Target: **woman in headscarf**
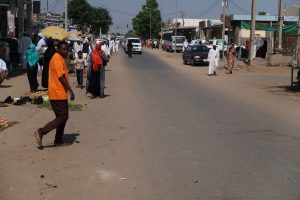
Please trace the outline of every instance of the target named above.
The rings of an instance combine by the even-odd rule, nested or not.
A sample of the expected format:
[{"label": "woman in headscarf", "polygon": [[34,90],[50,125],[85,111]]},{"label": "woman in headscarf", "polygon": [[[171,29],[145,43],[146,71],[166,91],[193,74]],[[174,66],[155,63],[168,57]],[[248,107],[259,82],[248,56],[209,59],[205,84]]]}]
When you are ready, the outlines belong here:
[{"label": "woman in headscarf", "polygon": [[227,52],[226,56],[228,67],[226,67],[224,68],[228,70],[228,74],[232,74],[232,72],[234,67],[236,55],[236,51],[234,47],[234,44],[232,44],[229,48]]},{"label": "woman in headscarf", "polygon": [[36,51],[36,46],[32,43],[31,43],[28,48],[24,56],[24,60],[25,58],[28,62],[27,67],[27,74],[31,92],[36,92],[38,89],[39,84],[38,83],[37,76],[38,68],[39,54],[37,50]]},{"label": "woman in headscarf", "polygon": [[46,42],[47,44],[47,49],[44,54],[44,64],[42,74],[42,85],[44,88],[48,88],[48,84],[49,70],[49,64],[52,57],[55,53],[56,51],[53,39],[52,38],[48,38]]},{"label": "woman in headscarf", "polygon": [[98,97],[96,96],[100,96],[100,71],[103,63],[102,59],[101,48],[101,42],[97,42],[91,56],[91,63],[90,61],[91,66],[89,78],[89,84],[87,89],[87,93],[88,92],[92,94],[91,99]]}]

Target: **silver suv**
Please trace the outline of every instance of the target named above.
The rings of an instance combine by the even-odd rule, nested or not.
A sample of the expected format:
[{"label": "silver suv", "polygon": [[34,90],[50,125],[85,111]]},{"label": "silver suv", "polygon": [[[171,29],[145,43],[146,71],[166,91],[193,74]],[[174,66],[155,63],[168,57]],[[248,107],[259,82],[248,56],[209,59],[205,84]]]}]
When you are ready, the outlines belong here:
[{"label": "silver suv", "polygon": [[139,38],[127,38],[125,42],[124,49],[125,47],[125,53],[127,53],[128,52],[127,47],[128,42],[131,41],[131,42],[133,46],[132,52],[136,52],[140,54],[142,54],[142,47],[141,42]]}]

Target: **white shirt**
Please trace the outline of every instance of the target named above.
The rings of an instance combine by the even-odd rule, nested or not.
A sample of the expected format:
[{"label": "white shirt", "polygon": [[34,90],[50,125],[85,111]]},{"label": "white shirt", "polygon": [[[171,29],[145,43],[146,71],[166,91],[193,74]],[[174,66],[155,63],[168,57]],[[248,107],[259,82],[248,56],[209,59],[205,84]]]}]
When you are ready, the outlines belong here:
[{"label": "white shirt", "polygon": [[0,60],[0,72],[5,71],[7,71],[7,67],[5,61],[1,59]]},{"label": "white shirt", "polygon": [[40,52],[42,47],[42,46],[46,46],[47,45],[44,38],[41,38],[38,42],[37,47],[36,45],[36,50]]},{"label": "white shirt", "polygon": [[211,60],[218,60],[219,58],[219,52],[216,48],[216,50],[212,49],[211,48],[208,55],[208,59]]}]

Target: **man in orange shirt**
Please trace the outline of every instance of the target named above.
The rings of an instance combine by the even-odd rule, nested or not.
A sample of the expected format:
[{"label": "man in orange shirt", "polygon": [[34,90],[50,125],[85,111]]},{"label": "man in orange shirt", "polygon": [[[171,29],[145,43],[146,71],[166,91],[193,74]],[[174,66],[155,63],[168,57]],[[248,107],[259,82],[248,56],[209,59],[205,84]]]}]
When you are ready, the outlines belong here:
[{"label": "man in orange shirt", "polygon": [[61,146],[66,144],[63,140],[64,131],[65,125],[68,119],[68,97],[67,92],[71,93],[70,94],[70,99],[74,101],[75,97],[74,94],[69,84],[69,80],[67,67],[64,58],[66,58],[68,54],[68,43],[64,41],[60,41],[57,46],[57,53],[54,54],[50,62],[49,67],[49,75],[48,90],[50,102],[53,110],[55,114],[56,118],[43,127],[37,130],[34,135],[35,139],[41,149],[43,147],[42,142],[42,137],[52,130],[56,129],[56,133],[54,143],[55,146]]}]

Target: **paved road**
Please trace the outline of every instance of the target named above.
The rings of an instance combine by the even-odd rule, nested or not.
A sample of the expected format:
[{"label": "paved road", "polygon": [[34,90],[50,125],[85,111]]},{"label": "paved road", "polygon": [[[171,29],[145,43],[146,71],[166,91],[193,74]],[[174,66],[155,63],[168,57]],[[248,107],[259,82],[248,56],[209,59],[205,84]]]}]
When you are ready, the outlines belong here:
[{"label": "paved road", "polygon": [[[86,109],[82,112],[71,113],[71,118],[67,126],[67,137],[76,141],[70,148],[47,148],[41,152],[32,148],[32,142],[27,140],[32,136],[28,132],[24,138],[17,141],[20,126],[13,127],[6,132],[4,139],[14,144],[15,149],[4,144],[0,148],[9,155],[0,157],[6,160],[6,166],[0,177],[9,180],[0,182],[4,187],[0,193],[4,199],[62,199],[153,200],[212,200],[280,200],[284,199],[300,200],[300,145],[299,124],[294,122],[281,121],[276,111],[261,109],[259,105],[250,104],[236,96],[215,90],[202,80],[195,80],[156,58],[153,54],[146,51],[143,55],[134,55],[131,60],[122,53],[114,56],[107,72],[106,99],[87,100],[82,91],[76,90],[77,100],[88,104]],[[33,114],[31,120],[24,122],[23,128],[29,131],[49,121],[52,113],[44,110]],[[18,157],[17,163],[11,169],[7,169],[9,165],[16,162],[15,157],[9,162],[10,154]],[[46,142],[51,142],[53,134],[46,137]],[[56,184],[57,188],[49,187],[46,183]],[[27,189],[21,188],[22,184],[28,185]],[[42,173],[46,178],[40,179]]]}]

